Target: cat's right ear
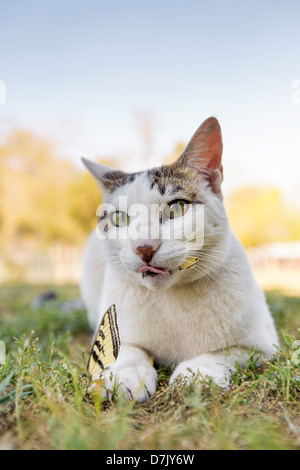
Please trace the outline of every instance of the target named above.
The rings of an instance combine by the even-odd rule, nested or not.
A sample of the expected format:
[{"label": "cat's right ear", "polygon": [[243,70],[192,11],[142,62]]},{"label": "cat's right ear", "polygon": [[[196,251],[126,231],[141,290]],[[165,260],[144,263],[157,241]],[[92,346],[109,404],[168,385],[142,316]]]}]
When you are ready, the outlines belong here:
[{"label": "cat's right ear", "polygon": [[217,194],[221,192],[221,183],[223,179],[222,152],[223,147],[222,140],[221,129],[218,121],[215,117],[211,117],[204,121],[195,133],[189,143],[181,157],[179,158],[179,162],[183,165],[191,168],[204,175],[208,181],[213,191]]},{"label": "cat's right ear", "polygon": [[122,182],[128,177],[127,173],[123,172],[101,164],[94,162],[83,157],[81,157],[82,162],[94,177],[99,185],[101,189],[106,191],[111,192],[122,184]]}]

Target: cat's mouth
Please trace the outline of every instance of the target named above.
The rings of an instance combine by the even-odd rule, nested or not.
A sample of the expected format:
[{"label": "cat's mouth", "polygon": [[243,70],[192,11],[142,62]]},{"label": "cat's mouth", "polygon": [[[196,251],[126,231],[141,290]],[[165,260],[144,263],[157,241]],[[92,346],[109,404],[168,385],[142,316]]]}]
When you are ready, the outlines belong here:
[{"label": "cat's mouth", "polygon": [[150,276],[154,277],[161,274],[164,275],[168,273],[172,274],[170,273],[172,272],[167,269],[162,267],[156,267],[148,265],[147,265],[139,268],[138,272],[141,273],[142,273],[142,277]]}]

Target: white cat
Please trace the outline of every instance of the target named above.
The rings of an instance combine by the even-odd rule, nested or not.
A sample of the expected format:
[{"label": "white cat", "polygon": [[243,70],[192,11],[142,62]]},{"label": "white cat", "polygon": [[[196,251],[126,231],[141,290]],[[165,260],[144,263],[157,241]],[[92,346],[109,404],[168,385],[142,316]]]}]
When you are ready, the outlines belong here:
[{"label": "white cat", "polygon": [[[263,292],[254,280],[244,249],[230,230],[222,200],[221,183],[223,178],[221,129],[216,118],[209,118],[197,130],[181,157],[173,164],[142,172],[129,174],[83,159],[86,166],[96,178],[103,190],[105,204],[100,215],[100,230],[90,235],[85,252],[81,285],[81,293],[87,309],[90,325],[95,329],[102,315],[111,304],[116,304],[121,345],[120,353],[116,361],[105,373],[107,390],[111,389],[113,380],[120,384],[119,389],[129,397],[141,402],[156,392],[157,374],[153,364],[165,365],[176,364],[170,383],[180,376],[190,381],[196,374],[202,377],[210,376],[219,386],[227,387],[236,362],[243,366],[249,355],[249,350],[255,347],[259,358],[271,359],[277,350],[278,338]],[[191,231],[191,215],[195,208],[201,210],[204,217],[195,229],[195,247],[191,238],[174,236],[174,226],[180,222],[182,227]],[[179,270],[182,263],[191,256],[199,259],[194,269]],[[147,210],[139,217],[133,209],[137,203]],[[129,236],[129,229],[134,226],[139,237]],[[159,230],[159,238],[150,232],[153,227]],[[162,235],[170,232],[170,237]]]}]

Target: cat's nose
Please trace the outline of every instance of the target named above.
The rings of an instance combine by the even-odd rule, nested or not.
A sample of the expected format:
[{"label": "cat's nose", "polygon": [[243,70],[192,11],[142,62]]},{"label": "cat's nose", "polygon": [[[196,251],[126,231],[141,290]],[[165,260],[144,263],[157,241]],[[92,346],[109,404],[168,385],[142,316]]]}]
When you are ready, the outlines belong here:
[{"label": "cat's nose", "polygon": [[149,263],[157,250],[160,244],[154,241],[148,241],[148,239],[146,243],[146,241],[140,241],[135,248],[136,253],[140,255],[143,261]]}]

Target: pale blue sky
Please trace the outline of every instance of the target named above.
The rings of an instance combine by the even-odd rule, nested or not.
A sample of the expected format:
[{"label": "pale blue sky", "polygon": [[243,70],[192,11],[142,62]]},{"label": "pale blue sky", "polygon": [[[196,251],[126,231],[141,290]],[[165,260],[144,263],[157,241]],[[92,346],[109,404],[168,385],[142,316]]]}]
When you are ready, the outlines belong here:
[{"label": "pale blue sky", "polygon": [[227,1],[223,0],[110,0],[59,0],[11,0],[1,4],[0,31],[0,79],[6,83],[6,105],[0,105],[0,137],[13,126],[30,128],[43,136],[55,138],[59,152],[67,155],[76,163],[82,154],[89,159],[118,153],[121,166],[132,155],[132,165],[138,166],[142,148],[136,116],[140,110],[150,113],[156,122],[153,161],[158,161],[172,150],[178,140],[188,140],[203,120],[213,114],[220,120],[224,141],[224,188],[226,192],[237,186],[253,182],[275,184],[290,195],[300,196],[300,99],[293,100],[293,82],[300,79],[300,0]]}]

